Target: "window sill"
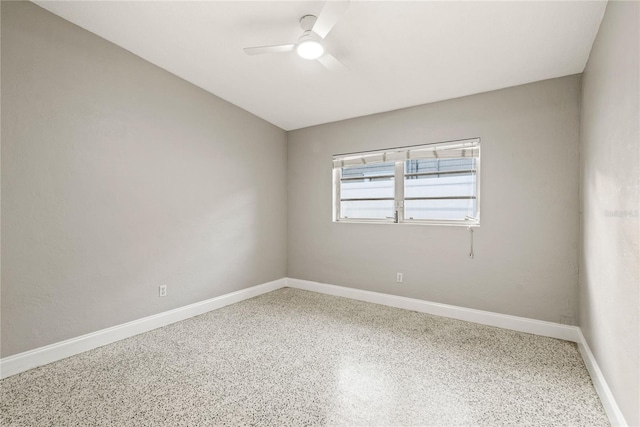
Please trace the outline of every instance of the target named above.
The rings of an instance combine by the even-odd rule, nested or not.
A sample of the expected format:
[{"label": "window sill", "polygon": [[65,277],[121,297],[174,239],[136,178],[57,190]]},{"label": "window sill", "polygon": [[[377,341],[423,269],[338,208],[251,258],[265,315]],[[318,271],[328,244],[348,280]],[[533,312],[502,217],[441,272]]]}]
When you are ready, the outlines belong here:
[{"label": "window sill", "polygon": [[369,220],[365,219],[342,219],[338,220],[333,220],[334,223],[365,224],[377,224],[400,225],[441,226],[467,227],[480,228],[480,222],[462,221],[454,221],[416,220],[410,220],[396,223],[396,222],[388,220],[377,220],[373,219]]}]

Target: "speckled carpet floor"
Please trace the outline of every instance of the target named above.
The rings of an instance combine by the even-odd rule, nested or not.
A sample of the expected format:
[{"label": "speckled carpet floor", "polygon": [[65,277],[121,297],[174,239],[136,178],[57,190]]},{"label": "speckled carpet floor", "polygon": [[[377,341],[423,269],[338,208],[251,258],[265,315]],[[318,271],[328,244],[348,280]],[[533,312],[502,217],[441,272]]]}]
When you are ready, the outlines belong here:
[{"label": "speckled carpet floor", "polygon": [[575,344],[547,338],[299,290],[286,288],[1,380],[0,425],[5,426],[97,426],[320,425],[372,426],[431,425],[510,425],[597,426],[609,424]]}]

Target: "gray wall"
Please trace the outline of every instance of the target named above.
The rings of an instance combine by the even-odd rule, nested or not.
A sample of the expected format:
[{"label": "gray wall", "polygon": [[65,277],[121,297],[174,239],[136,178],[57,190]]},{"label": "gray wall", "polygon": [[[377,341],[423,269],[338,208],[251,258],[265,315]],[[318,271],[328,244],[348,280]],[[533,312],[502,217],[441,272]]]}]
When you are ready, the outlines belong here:
[{"label": "gray wall", "polygon": [[[2,2],[2,337],[2,357],[286,276],[286,136],[285,132],[28,2]],[[159,284],[169,285],[167,298],[157,296]]]},{"label": "gray wall", "polygon": [[580,266],[580,298],[579,323],[590,347],[629,425],[640,425],[639,405],[640,363],[639,341],[640,333],[640,251],[639,193],[640,175],[639,41],[640,2],[610,2],[608,5],[584,73],[582,94],[581,155],[582,252]]},{"label": "gray wall", "polygon": [[[288,135],[289,220],[288,225],[288,276],[292,277],[556,322],[563,316],[576,317],[578,268],[578,144],[580,76],[570,76],[527,85],[294,131]],[[482,137],[481,226],[474,234],[476,259],[469,259],[469,232],[463,227],[335,223],[331,220],[331,154],[466,138]],[[396,272],[404,272],[404,284],[395,283]]]}]

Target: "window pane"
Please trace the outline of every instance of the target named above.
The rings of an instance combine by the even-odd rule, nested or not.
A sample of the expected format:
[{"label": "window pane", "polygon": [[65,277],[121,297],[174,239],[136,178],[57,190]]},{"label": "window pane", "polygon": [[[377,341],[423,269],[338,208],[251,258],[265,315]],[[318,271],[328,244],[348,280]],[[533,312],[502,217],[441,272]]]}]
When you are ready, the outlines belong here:
[{"label": "window pane", "polygon": [[475,217],[476,213],[476,199],[467,200],[460,199],[456,200],[405,200],[405,219],[409,220],[413,219],[430,220],[460,220],[464,221],[467,216],[471,217]]},{"label": "window pane", "polygon": [[341,205],[340,218],[384,219],[394,215],[394,162],[389,163],[377,163],[369,165],[355,166],[342,168],[342,177],[340,185]]},{"label": "window pane", "polygon": [[[453,159],[430,159],[410,160],[405,162],[405,218],[410,219],[445,220],[464,220],[467,216],[476,217],[477,200],[468,198],[477,196],[476,175],[475,171],[476,165],[476,158],[455,158]],[[462,199],[452,199],[406,200],[419,197],[432,198],[445,197],[449,198],[460,197],[467,197]]]},{"label": "window pane", "polygon": [[449,171],[456,171],[474,169],[476,168],[476,158],[471,157],[469,158],[455,158],[433,159],[427,159],[409,160],[405,162],[405,167],[406,173]]},{"label": "window pane", "polygon": [[350,219],[385,219],[389,217],[393,217],[395,213],[393,200],[384,200],[380,201],[345,201],[341,202],[341,218]]}]

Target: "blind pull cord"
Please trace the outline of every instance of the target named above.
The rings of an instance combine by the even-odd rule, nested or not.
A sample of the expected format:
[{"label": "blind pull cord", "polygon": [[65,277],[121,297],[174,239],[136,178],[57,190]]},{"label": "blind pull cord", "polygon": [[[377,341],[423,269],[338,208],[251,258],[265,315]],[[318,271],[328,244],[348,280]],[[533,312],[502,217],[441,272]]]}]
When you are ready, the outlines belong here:
[{"label": "blind pull cord", "polygon": [[474,258],[473,241],[473,231],[472,227],[468,227],[468,229],[470,233],[470,251],[469,256],[472,260]]}]

